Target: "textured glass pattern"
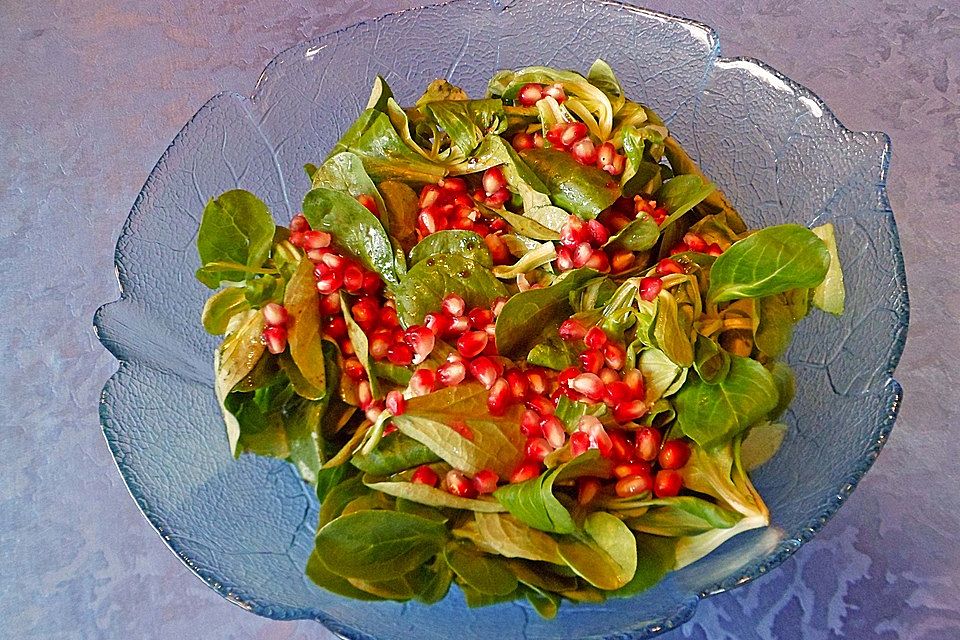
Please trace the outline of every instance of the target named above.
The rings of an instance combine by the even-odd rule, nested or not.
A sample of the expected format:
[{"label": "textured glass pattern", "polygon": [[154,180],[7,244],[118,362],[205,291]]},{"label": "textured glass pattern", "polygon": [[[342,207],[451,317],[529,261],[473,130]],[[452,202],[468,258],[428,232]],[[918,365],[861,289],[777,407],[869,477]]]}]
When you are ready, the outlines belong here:
[{"label": "textured glass pattern", "polygon": [[[715,33],[703,25],[610,2],[459,0],[445,5],[385,16],[286,50],[266,68],[252,97],[224,93],[210,100],[177,136],[148,179],[121,234],[115,258],[123,296],[100,310],[96,319],[99,337],[121,365],[104,390],[100,417],[124,480],[146,516],[185,563],[226,598],[259,614],[278,619],[314,618],[348,638],[643,638],[688,620],[701,597],[736,586],[773,568],[823,526],[871,465],[894,423],[901,390],[891,376],[905,341],[908,314],[905,278],[896,229],[884,192],[889,143],[885,134],[850,132],[817,97],[757,61],[721,58]],[[801,324],[788,357],[798,376],[798,396],[788,416],[791,431],[780,453],[754,476],[771,509],[775,528],[741,536],[637,598],[598,605],[563,606],[556,621],[543,621],[524,603],[469,610],[456,588],[440,605],[353,602],[325,593],[302,575],[311,548],[317,512],[316,499],[287,463],[250,456],[231,459],[212,389],[212,353],[217,340],[202,331],[198,315],[208,291],[192,278],[198,262],[193,242],[206,199],[235,186],[254,191],[268,202],[279,221],[289,220],[308,184],[301,165],[319,160],[361,109],[374,75],[384,75],[402,103],[412,101],[432,78],[445,77],[479,95],[493,70],[536,63],[583,69],[596,57],[606,58],[631,94],[656,109],[752,225],[832,221],[837,226],[848,287],[847,312],[840,320],[816,313]]]}]

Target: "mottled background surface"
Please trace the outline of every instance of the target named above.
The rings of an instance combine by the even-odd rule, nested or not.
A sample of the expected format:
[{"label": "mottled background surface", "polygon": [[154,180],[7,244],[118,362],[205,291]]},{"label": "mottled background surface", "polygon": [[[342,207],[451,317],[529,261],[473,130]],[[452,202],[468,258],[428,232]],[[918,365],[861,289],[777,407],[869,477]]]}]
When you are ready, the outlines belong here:
[{"label": "mottled background surface", "polygon": [[[266,61],[291,44],[384,12],[424,4],[416,1],[199,0],[194,2],[10,0],[0,3],[0,307],[0,636],[12,638],[201,638],[324,639],[332,637],[314,622],[282,623],[258,618],[227,603],[184,568],[140,515],[119,478],[96,419],[99,391],[116,364],[93,336],[90,318],[98,305],[118,295],[111,259],[119,228],[152,166],[184,122],[213,94],[225,90],[250,91]],[[851,129],[881,129],[893,136],[894,152],[889,189],[904,245],[913,315],[907,348],[897,374],[907,393],[900,418],[887,448],[848,503],[820,534],[770,577],[702,603],[694,620],[666,637],[723,639],[800,638],[960,639],[960,489],[958,423],[960,336],[956,224],[960,213],[960,7],[953,0],[936,2],[765,0],[657,1],[645,6],[705,21],[719,30],[725,54],[758,57],[818,93]]]}]

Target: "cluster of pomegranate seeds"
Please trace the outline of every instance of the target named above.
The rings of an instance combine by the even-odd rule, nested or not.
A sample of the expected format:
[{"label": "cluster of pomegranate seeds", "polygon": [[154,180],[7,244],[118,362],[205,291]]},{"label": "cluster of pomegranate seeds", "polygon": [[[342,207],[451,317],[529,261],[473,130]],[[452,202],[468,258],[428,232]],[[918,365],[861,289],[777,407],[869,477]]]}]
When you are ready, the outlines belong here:
[{"label": "cluster of pomegranate seeds", "polygon": [[282,305],[271,302],[264,306],[262,310],[265,322],[265,327],[262,333],[262,338],[267,347],[268,351],[272,354],[277,354],[281,353],[285,350],[287,342],[287,324],[289,319],[287,311]]},{"label": "cluster of pomegranate seeds", "polygon": [[688,232],[678,244],[671,248],[670,254],[673,255],[689,251],[707,254],[716,257],[720,256],[724,252],[719,244],[713,243],[708,244],[701,236],[692,232]]},{"label": "cluster of pomegranate seeds", "polygon": [[558,83],[550,85],[546,85],[537,83],[527,83],[520,88],[515,101],[522,106],[535,106],[538,101],[549,96],[553,98],[560,104],[566,101],[567,97],[563,88],[562,84]]},{"label": "cluster of pomegranate seeds", "polygon": [[507,264],[513,260],[510,252],[500,236],[506,231],[508,226],[502,218],[486,218],[474,204],[476,200],[495,208],[501,207],[512,197],[500,167],[493,167],[483,174],[481,186],[476,189],[471,197],[466,181],[457,177],[441,179],[437,184],[428,184],[421,189],[419,201],[419,210],[416,221],[416,229],[419,240],[440,230],[453,229],[472,231],[483,237],[494,264]]},{"label": "cluster of pomegranate seeds", "polygon": [[[625,169],[626,157],[618,152],[613,143],[608,141],[598,145],[590,135],[587,126],[581,122],[562,122],[554,125],[546,132],[545,139],[556,149],[569,152],[578,163],[585,166],[594,166],[614,176],[619,176]],[[544,146],[532,138],[514,136],[512,143],[515,149],[519,151],[536,146]]]},{"label": "cluster of pomegranate seeds", "polygon": [[558,270],[564,271],[582,267],[590,268],[602,273],[607,273],[611,271],[611,258],[603,246],[609,239],[611,234],[609,229],[599,220],[593,220],[585,221],[577,216],[570,216],[566,225],[560,231],[560,246],[557,250],[556,265]]}]

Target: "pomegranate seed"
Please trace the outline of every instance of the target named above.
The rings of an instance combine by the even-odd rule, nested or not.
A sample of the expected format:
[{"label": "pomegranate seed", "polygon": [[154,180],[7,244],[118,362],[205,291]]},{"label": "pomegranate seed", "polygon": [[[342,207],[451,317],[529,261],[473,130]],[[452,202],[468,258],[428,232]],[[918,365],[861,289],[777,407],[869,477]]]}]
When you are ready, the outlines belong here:
[{"label": "pomegranate seed", "polygon": [[393,343],[391,331],[386,329],[382,330],[378,329],[371,334],[368,343],[368,351],[370,355],[374,360],[381,361],[387,358],[387,354],[389,349]]},{"label": "pomegranate seed", "polygon": [[643,400],[645,397],[645,387],[642,375],[639,369],[629,369],[624,373],[623,380],[631,390],[632,398]]},{"label": "pomegranate seed", "polygon": [[509,479],[510,483],[518,483],[527,481],[537,477],[540,473],[541,467],[540,463],[532,461],[524,461],[514,470]]},{"label": "pomegranate seed", "polygon": [[557,379],[558,385],[562,387],[569,386],[570,382],[580,374],[580,370],[575,367],[571,366],[560,372]]},{"label": "pomegranate seed", "polygon": [[604,168],[608,173],[614,176],[618,176],[622,174],[625,168],[626,158],[623,154],[617,154],[613,160],[612,166],[608,166]]},{"label": "pomegranate seed", "polygon": [[317,281],[317,289],[320,294],[333,294],[338,291],[342,284],[342,274],[335,271],[331,271],[320,276]]},{"label": "pomegranate seed", "polygon": [[649,302],[656,299],[663,287],[661,278],[656,277],[645,277],[640,280],[638,289],[641,299]]},{"label": "pomegranate seed", "polygon": [[370,383],[365,380],[359,383],[357,390],[359,406],[362,410],[365,410],[371,406],[373,402],[373,398]]},{"label": "pomegranate seed", "polygon": [[471,309],[467,315],[474,329],[480,329],[493,322],[495,318],[492,310],[478,307]]},{"label": "pomegranate seed", "polygon": [[448,178],[441,179],[438,184],[444,190],[460,194],[464,194],[468,191],[468,186],[466,182],[463,178],[455,177],[446,177]]},{"label": "pomegranate seed", "polygon": [[355,293],[361,290],[363,286],[364,273],[359,266],[351,264],[344,269],[343,282],[343,288],[351,293]]},{"label": "pomegranate seed", "polygon": [[657,263],[655,270],[658,276],[662,276],[670,274],[680,274],[685,273],[684,267],[678,262],[670,258],[664,258]]},{"label": "pomegranate seed", "polygon": [[659,498],[678,496],[682,488],[682,474],[675,470],[659,470],[654,478],[653,489],[654,494]]},{"label": "pomegranate seed", "polygon": [[631,422],[638,419],[647,413],[647,405],[641,400],[629,400],[617,404],[614,410],[614,419],[618,422],[622,423]]},{"label": "pomegranate seed", "polygon": [[583,165],[592,166],[597,163],[597,151],[594,143],[589,137],[585,137],[572,144],[570,151],[576,161]]},{"label": "pomegranate seed", "polygon": [[681,242],[676,245],[669,251],[671,256],[686,252],[690,250],[690,249],[685,243]]},{"label": "pomegranate seed", "polygon": [[433,392],[436,387],[436,376],[435,372],[429,369],[420,368],[414,372],[408,384],[408,388],[412,396],[416,397],[425,395]]},{"label": "pomegranate seed", "polygon": [[414,354],[413,363],[418,364],[427,358],[434,348],[436,338],[433,332],[425,326],[417,325],[412,325],[404,332],[403,337],[404,342],[412,349]]},{"label": "pomegranate seed", "polygon": [[540,423],[540,427],[544,437],[551,446],[555,449],[560,448],[566,442],[566,432],[564,424],[560,419],[553,415],[544,418]]},{"label": "pomegranate seed", "polygon": [[579,244],[573,249],[572,258],[574,266],[578,268],[585,266],[588,261],[593,257],[595,250],[590,244],[589,242],[584,241]]},{"label": "pomegranate seed", "polygon": [[636,256],[632,251],[626,250],[617,250],[610,256],[611,268],[614,273],[619,273],[627,270],[632,267],[636,260]]},{"label": "pomegranate seed", "polygon": [[397,431],[396,425],[391,422],[384,427],[383,432],[383,436],[386,436]]},{"label": "pomegranate seed", "polygon": [[488,469],[484,469],[477,472],[473,478],[473,485],[478,494],[489,494],[494,492],[497,488],[499,477],[494,471]]},{"label": "pomegranate seed", "polygon": [[651,462],[657,459],[659,453],[661,441],[661,435],[659,431],[650,427],[641,427],[636,433],[635,439],[636,443],[635,451],[638,458],[643,461]]},{"label": "pomegranate seed", "polygon": [[503,415],[506,411],[509,405],[511,398],[510,386],[505,379],[499,378],[494,382],[489,391],[487,401],[487,406],[490,413],[495,416]]},{"label": "pomegranate seed", "polygon": [[664,469],[680,469],[686,464],[691,454],[690,446],[684,440],[674,439],[664,443],[659,453],[658,460],[659,465]]},{"label": "pomegranate seed", "polygon": [[578,320],[573,318],[569,318],[563,321],[559,327],[559,335],[564,341],[579,340],[584,338],[587,332],[587,328]]},{"label": "pomegranate seed", "polygon": [[445,386],[455,386],[461,383],[464,379],[466,375],[466,365],[461,361],[455,361],[453,362],[448,362],[440,366],[437,370],[437,377],[441,384]]},{"label": "pomegranate seed", "polygon": [[537,437],[543,434],[540,425],[541,419],[539,414],[535,411],[530,409],[525,410],[521,419],[520,428],[521,433],[528,437]]},{"label": "pomegranate seed", "polygon": [[529,383],[525,374],[518,370],[514,369],[507,372],[504,376],[510,387],[511,395],[515,401],[520,402],[524,401],[529,392]]},{"label": "pomegranate seed", "polygon": [[612,442],[611,457],[619,461],[631,461],[633,458],[634,448],[633,443],[629,441],[627,437],[623,431],[614,430],[608,433]]},{"label": "pomegranate seed", "polygon": [[557,255],[556,259],[557,269],[561,271],[567,271],[575,268],[574,265],[572,256],[568,248],[562,247],[557,250]]},{"label": "pomegranate seed", "polygon": [[466,358],[472,358],[479,355],[487,345],[489,338],[488,334],[484,331],[468,331],[457,339],[456,346],[460,354]]},{"label": "pomegranate seed", "polygon": [[394,343],[387,349],[387,358],[391,364],[402,366],[406,366],[411,364],[414,357],[414,353],[411,347],[403,343]]},{"label": "pomegranate seed", "polygon": [[396,309],[394,307],[385,305],[380,309],[379,320],[379,327],[394,329],[399,327],[399,321]]},{"label": "pomegranate seed", "polygon": [[474,441],[474,435],[471,428],[464,421],[456,420],[450,424],[451,429],[453,430],[466,440],[470,441]]},{"label": "pomegranate seed", "polygon": [[624,367],[626,360],[626,350],[620,345],[613,342],[608,342],[602,350],[605,363],[612,369],[619,370]]},{"label": "pomegranate seed", "polygon": [[562,84],[557,83],[552,85],[546,86],[543,89],[543,95],[553,97],[557,102],[562,104],[567,99]]},{"label": "pomegranate seed", "polygon": [[570,216],[566,224],[561,229],[560,236],[560,243],[565,246],[573,248],[579,244],[590,240],[591,234],[586,224],[578,216]]},{"label": "pomegranate seed", "polygon": [[464,300],[459,296],[455,294],[450,294],[443,299],[441,303],[442,310],[448,315],[454,317],[458,317],[463,316],[466,311],[466,306]]},{"label": "pomegranate seed", "polygon": [[378,208],[376,202],[373,197],[367,194],[361,194],[356,196],[356,200],[363,206],[371,212],[375,216],[379,217],[379,213]]},{"label": "pomegranate seed", "polygon": [[341,306],[339,293],[333,293],[320,296],[320,299],[319,303],[321,314],[328,315],[338,315],[341,311]]},{"label": "pomegranate seed", "polygon": [[491,306],[491,311],[495,317],[499,316],[502,310],[508,301],[509,298],[505,296],[501,296],[494,300]]},{"label": "pomegranate seed", "polygon": [[309,223],[301,212],[292,218],[290,224],[289,228],[291,232],[302,232],[310,229]]},{"label": "pomegranate seed", "polygon": [[352,356],[356,353],[351,340],[344,338],[339,341],[340,349],[343,355]]},{"label": "pomegranate seed", "polygon": [[383,403],[377,402],[370,405],[365,411],[365,417],[371,422],[377,422],[380,418],[384,408]]},{"label": "pomegranate seed", "polygon": [[584,138],[588,135],[588,129],[586,125],[580,122],[574,122],[567,125],[560,137],[561,144],[565,147],[569,147],[578,141]]},{"label": "pomegranate seed", "polygon": [[548,142],[557,147],[564,147],[562,140],[563,135],[567,128],[567,123],[560,122],[554,125],[548,130],[545,137]]},{"label": "pomegranate seed", "polygon": [[268,350],[272,354],[280,354],[285,350],[287,342],[287,330],[282,326],[277,325],[275,326],[268,326],[262,331],[262,336]]},{"label": "pomegranate seed", "polygon": [[450,329],[451,321],[450,317],[442,313],[430,312],[425,315],[424,320],[424,325],[433,332],[435,336],[445,336]]},{"label": "pomegranate seed", "polygon": [[406,401],[401,392],[397,390],[393,390],[387,393],[385,401],[386,408],[394,415],[402,415],[406,409]]},{"label": "pomegranate seed", "polygon": [[524,132],[520,132],[513,136],[511,143],[514,149],[518,152],[533,148],[535,145],[533,136]]},{"label": "pomegranate seed", "polygon": [[554,403],[550,399],[545,397],[542,395],[531,395],[526,402],[526,406],[540,415],[552,415],[555,411],[556,408]]},{"label": "pomegranate seed", "polygon": [[351,314],[355,322],[366,331],[372,328],[378,322],[380,309],[375,299],[371,297],[363,297],[351,307]]},{"label": "pomegranate seed", "polygon": [[535,83],[527,83],[521,87],[517,95],[517,99],[520,105],[529,107],[535,105],[539,100],[543,98],[543,85]]},{"label": "pomegranate seed", "polygon": [[605,225],[597,220],[589,220],[586,225],[587,229],[589,232],[591,239],[595,246],[603,246],[609,239],[610,234]]},{"label": "pomegranate seed", "polygon": [[619,380],[606,383],[605,400],[608,400],[610,405],[617,405],[631,398],[632,392],[626,383]]},{"label": "pomegranate seed", "polygon": [[[613,369],[608,367],[605,367],[600,370],[598,374],[602,382],[606,385],[616,382],[621,382],[619,373]],[[605,395],[606,398],[606,392]]]},{"label": "pomegranate seed", "polygon": [[471,482],[462,471],[452,469],[446,474],[445,481],[446,487],[448,492],[456,496],[467,498],[474,498],[477,494],[476,490]]},{"label": "pomegranate seed", "polygon": [[383,282],[377,274],[373,272],[367,272],[364,274],[363,285],[363,291],[368,294],[373,295],[379,293],[383,286]]},{"label": "pomegranate seed", "polygon": [[545,457],[554,450],[550,443],[543,437],[528,438],[525,448],[525,454],[527,459],[539,462],[542,462]]},{"label": "pomegranate seed", "polygon": [[288,314],[286,310],[282,305],[272,302],[265,305],[262,309],[262,311],[266,325],[271,326],[283,326],[287,324],[288,318]]},{"label": "pomegranate seed", "polygon": [[718,257],[723,254],[723,249],[717,243],[711,243],[706,250],[706,253],[711,256]]},{"label": "pomegranate seed", "polygon": [[465,316],[460,316],[451,319],[450,327],[447,333],[448,336],[458,336],[469,330],[469,319]]},{"label": "pomegranate seed", "polygon": [[575,457],[587,452],[590,447],[590,440],[589,436],[586,432],[578,431],[571,434],[570,436],[571,454]]},{"label": "pomegranate seed", "polygon": [[493,208],[499,208],[506,204],[512,197],[511,192],[505,186],[485,198],[485,204]]},{"label": "pomegranate seed", "polygon": [[543,394],[547,392],[548,386],[548,381],[545,371],[539,368],[532,368],[525,371],[530,391],[535,394]]},{"label": "pomegranate seed", "polygon": [[306,249],[310,250],[326,248],[330,245],[332,238],[330,234],[326,232],[317,230],[311,230],[303,232],[302,246]]},{"label": "pomegranate seed", "polygon": [[[629,218],[625,215],[617,213],[605,220],[605,224],[610,228],[616,232],[620,231],[624,228],[631,222],[631,218]],[[631,251],[631,255],[633,255]]]},{"label": "pomegranate seed", "polygon": [[651,473],[651,464],[644,462],[636,462],[634,463],[622,463],[617,465],[613,468],[613,472],[616,477],[621,479],[631,476]]},{"label": "pomegranate seed", "polygon": [[615,486],[615,492],[620,497],[626,498],[649,492],[653,489],[654,483],[654,478],[648,473],[629,476],[618,480]]},{"label": "pomegranate seed", "polygon": [[683,242],[688,246],[690,250],[700,252],[704,251],[709,247],[702,237],[694,233],[691,232],[684,235]]},{"label": "pomegranate seed", "polygon": [[590,448],[597,448],[603,457],[609,457],[612,451],[613,443],[610,437],[598,419],[595,416],[587,415],[580,418],[578,425],[578,430],[587,434],[590,444]]},{"label": "pomegranate seed", "polygon": [[587,331],[584,337],[584,342],[589,349],[602,349],[607,343],[607,337],[604,331],[599,326],[594,326]]},{"label": "pomegranate seed", "polygon": [[599,350],[591,349],[580,354],[578,358],[580,364],[584,371],[595,374],[599,374],[604,362],[604,356]]},{"label": "pomegranate seed", "polygon": [[435,488],[439,482],[439,476],[433,469],[426,465],[422,465],[415,470],[411,477],[411,482],[417,484],[424,484]]},{"label": "pomegranate seed", "polygon": [[597,249],[591,256],[582,266],[602,273],[606,273],[610,271],[610,262],[606,252],[601,249]]},{"label": "pomegranate seed", "polygon": [[594,499],[601,489],[601,483],[597,478],[589,477],[582,477],[577,479],[578,499],[577,497],[578,504],[583,505],[589,504]]},{"label": "pomegranate seed", "polygon": [[545,144],[544,135],[538,131],[533,133],[534,148],[544,148]]},{"label": "pomegranate seed", "polygon": [[495,265],[502,265],[512,262],[512,256],[507,245],[499,235],[489,234],[483,237],[484,243],[488,250]]},{"label": "pomegranate seed", "polygon": [[426,209],[436,204],[442,195],[442,191],[440,187],[436,185],[426,185],[421,191],[420,195],[419,206],[420,209]]},{"label": "pomegranate seed", "polygon": [[597,166],[602,169],[606,170],[613,165],[614,158],[617,154],[616,147],[609,141],[600,145],[598,149]]},{"label": "pomegranate seed", "polygon": [[355,358],[349,358],[344,361],[343,367],[346,374],[350,379],[358,382],[367,378],[366,372],[362,364]]},{"label": "pomegranate seed", "polygon": [[484,191],[487,196],[491,196],[503,188],[507,187],[507,181],[500,166],[495,166],[486,170],[482,177],[482,184]]},{"label": "pomegranate seed", "polygon": [[417,226],[420,233],[423,236],[429,235],[435,233],[443,228],[435,215],[429,211],[421,211],[417,217]]}]

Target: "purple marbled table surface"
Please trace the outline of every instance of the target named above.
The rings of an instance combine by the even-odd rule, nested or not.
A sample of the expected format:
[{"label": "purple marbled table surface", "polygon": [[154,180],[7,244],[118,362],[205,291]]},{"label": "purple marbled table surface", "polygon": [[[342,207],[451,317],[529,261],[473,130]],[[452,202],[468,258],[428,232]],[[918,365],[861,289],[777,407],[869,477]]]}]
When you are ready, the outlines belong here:
[{"label": "purple marbled table surface", "polygon": [[[325,639],[333,637],[314,622],[276,622],[254,616],[224,601],[180,564],[140,514],[119,477],[101,434],[97,413],[98,393],[117,364],[94,338],[90,322],[96,306],[117,296],[112,253],[122,222],[152,166],[180,127],[209,96],[224,90],[249,92],[266,62],[292,44],[387,11],[411,7],[431,0],[248,0],[175,0],[6,1],[0,10],[0,310],[0,637],[15,639],[100,638],[198,638]],[[664,637],[724,639],[851,638],[954,640],[960,637],[960,496],[958,406],[960,335],[956,226],[960,213],[960,4],[955,0],[848,0],[842,3],[804,0],[654,0],[645,6],[707,22],[719,31],[725,54],[760,58],[819,94],[850,129],[887,131],[895,147],[888,191],[900,228],[912,301],[912,327],[897,377],[906,389],[902,412],[889,444],[850,500],[818,537],[766,578],[703,603],[692,622]]]}]

